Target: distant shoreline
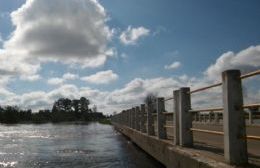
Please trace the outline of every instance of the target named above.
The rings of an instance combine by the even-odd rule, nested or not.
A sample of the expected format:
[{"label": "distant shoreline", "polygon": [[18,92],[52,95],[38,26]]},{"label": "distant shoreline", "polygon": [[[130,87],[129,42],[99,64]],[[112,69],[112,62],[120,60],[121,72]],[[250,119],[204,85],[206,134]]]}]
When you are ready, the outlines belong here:
[{"label": "distant shoreline", "polygon": [[30,124],[35,125],[47,124],[60,125],[86,125],[90,123],[97,122],[101,124],[110,125],[111,125],[111,123],[109,119],[99,119],[101,120],[85,121],[72,121],[56,122],[50,122],[52,121],[46,122],[26,122],[10,123],[0,123],[0,125],[6,125],[8,126],[21,124],[23,125],[27,125],[25,124],[32,125]]}]

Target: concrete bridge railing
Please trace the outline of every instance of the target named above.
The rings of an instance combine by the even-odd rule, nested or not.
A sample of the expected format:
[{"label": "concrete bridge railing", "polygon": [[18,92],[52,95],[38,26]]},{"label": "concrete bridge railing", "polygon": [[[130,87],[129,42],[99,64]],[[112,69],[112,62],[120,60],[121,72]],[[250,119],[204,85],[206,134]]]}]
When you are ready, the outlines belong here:
[{"label": "concrete bridge railing", "polygon": [[[150,136],[156,136],[160,139],[164,140],[167,139],[171,139],[169,133],[168,129],[173,129],[175,134],[171,135],[174,145],[185,147],[193,147],[194,142],[193,137],[193,132],[200,132],[217,135],[224,136],[224,158],[228,164],[243,165],[248,163],[247,139],[260,140],[260,136],[246,135],[246,117],[249,117],[249,123],[253,123],[252,110],[246,116],[244,109],[255,109],[260,107],[260,104],[254,104],[244,105],[243,101],[242,80],[260,74],[260,70],[243,75],[242,76],[239,70],[227,70],[222,73],[222,82],[209,86],[193,90],[188,87],[184,87],[173,91],[173,97],[166,99],[162,97],[157,98],[155,104],[142,104],[130,109],[124,110],[120,113],[113,116],[112,119],[112,123],[113,123],[134,129]],[[222,95],[223,107],[202,109],[192,109],[191,104],[191,95],[214,87],[218,87],[222,86]],[[215,131],[193,128],[193,123],[196,122],[208,121],[217,123],[221,119],[223,119],[223,131]],[[165,112],[165,101],[173,101],[174,107],[174,112]],[[169,123],[169,118],[173,121]]]}]

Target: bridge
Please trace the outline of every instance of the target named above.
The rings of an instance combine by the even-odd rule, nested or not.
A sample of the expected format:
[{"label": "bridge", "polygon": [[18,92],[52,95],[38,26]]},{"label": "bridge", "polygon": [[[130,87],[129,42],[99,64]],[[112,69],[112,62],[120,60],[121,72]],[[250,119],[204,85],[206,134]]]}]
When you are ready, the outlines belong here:
[{"label": "bridge", "polygon": [[[260,70],[242,75],[239,70],[227,70],[222,73],[222,82],[217,83],[212,85],[193,90],[188,87],[184,87],[173,91],[173,96],[169,98],[157,97],[155,103],[141,104],[130,109],[124,110],[120,113],[114,115],[111,120],[116,129],[123,134],[128,137],[137,145],[167,167],[180,168],[187,168],[194,167],[198,168],[215,167],[260,167],[260,124],[255,123],[256,119],[260,119],[260,111],[259,113],[260,104],[244,104],[242,86],[242,81],[260,74]],[[191,105],[191,97],[196,93],[211,89],[217,87],[222,87],[222,97],[223,107],[197,109],[193,109]],[[171,112],[165,111],[165,102],[172,101],[174,110]]]}]

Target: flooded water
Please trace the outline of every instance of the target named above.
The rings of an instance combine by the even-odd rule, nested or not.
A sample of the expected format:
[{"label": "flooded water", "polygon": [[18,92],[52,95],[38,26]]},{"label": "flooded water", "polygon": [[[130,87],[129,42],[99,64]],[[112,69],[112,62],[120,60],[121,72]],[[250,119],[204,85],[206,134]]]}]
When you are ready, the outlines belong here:
[{"label": "flooded water", "polygon": [[35,168],[41,167],[48,168],[54,168],[58,167],[67,168],[100,168],[104,167],[119,168],[159,168],[163,166],[154,160],[120,134],[115,131],[112,126],[106,125],[102,125],[98,123],[91,123],[87,125],[60,124],[60,125],[47,124],[39,125],[14,125],[8,126],[4,125],[0,125],[0,167]]}]

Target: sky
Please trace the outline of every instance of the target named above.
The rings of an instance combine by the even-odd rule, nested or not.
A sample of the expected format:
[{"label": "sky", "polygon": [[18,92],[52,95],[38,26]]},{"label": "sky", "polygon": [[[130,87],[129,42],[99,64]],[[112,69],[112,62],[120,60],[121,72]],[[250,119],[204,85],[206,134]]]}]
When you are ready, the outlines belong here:
[{"label": "sky", "polygon": [[[25,109],[30,108],[34,111],[41,109],[51,109],[54,101],[61,97],[73,99],[78,99],[82,96],[90,99],[91,103],[97,105],[98,110],[108,114],[141,104],[147,94],[152,93],[158,96],[168,97],[172,96],[172,91],[182,87],[198,88],[221,80],[221,72],[228,69],[240,69],[244,73],[260,69],[260,2],[256,0],[207,1],[203,0],[194,1],[188,0],[164,0],[160,1],[152,0],[74,0],[0,0],[0,106],[15,105]],[[221,93],[219,88],[196,96],[192,99],[193,105],[203,105],[212,106],[221,105]],[[256,77],[243,83],[244,97],[246,102],[254,103],[259,102],[260,92],[259,84],[260,78]]]}]

